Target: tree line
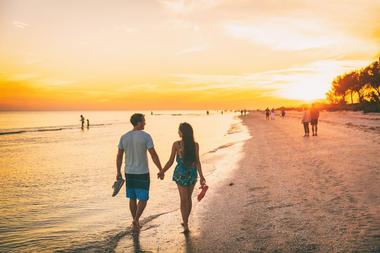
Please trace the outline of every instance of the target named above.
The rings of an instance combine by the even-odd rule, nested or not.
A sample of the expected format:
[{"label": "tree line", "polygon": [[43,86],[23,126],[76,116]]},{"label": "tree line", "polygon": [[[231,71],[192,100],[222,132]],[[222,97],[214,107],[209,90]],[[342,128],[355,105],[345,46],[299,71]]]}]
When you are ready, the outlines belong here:
[{"label": "tree line", "polygon": [[331,103],[344,108],[342,109],[347,109],[347,105],[351,105],[351,109],[354,109],[368,111],[380,111],[380,57],[378,60],[373,62],[369,65],[361,69],[352,71],[338,76],[333,80],[331,90],[326,94],[327,98]]}]

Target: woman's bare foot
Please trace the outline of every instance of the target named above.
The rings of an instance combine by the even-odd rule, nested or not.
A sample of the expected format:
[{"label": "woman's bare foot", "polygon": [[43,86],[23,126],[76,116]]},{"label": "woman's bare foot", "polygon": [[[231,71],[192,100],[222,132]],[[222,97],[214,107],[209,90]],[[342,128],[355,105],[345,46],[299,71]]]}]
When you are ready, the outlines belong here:
[{"label": "woman's bare foot", "polygon": [[134,221],[133,220],[132,225],[133,230],[137,231],[140,230],[141,226],[142,227],[139,223],[138,221]]}]

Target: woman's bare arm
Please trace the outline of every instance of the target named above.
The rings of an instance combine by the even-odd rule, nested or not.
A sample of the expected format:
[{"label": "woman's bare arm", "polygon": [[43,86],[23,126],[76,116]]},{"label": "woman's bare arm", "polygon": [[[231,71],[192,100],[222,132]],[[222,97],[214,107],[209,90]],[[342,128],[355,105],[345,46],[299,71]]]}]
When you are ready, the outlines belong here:
[{"label": "woman's bare arm", "polygon": [[195,144],[196,150],[196,156],[195,165],[198,171],[200,177],[200,181],[201,185],[206,183],[206,181],[203,174],[202,169],[202,168],[199,155],[199,144],[197,143]]},{"label": "woman's bare arm", "polygon": [[162,173],[164,173],[173,165],[176,153],[177,153],[177,145],[175,141],[172,146],[172,149],[170,157],[168,161],[164,167],[162,171]]}]

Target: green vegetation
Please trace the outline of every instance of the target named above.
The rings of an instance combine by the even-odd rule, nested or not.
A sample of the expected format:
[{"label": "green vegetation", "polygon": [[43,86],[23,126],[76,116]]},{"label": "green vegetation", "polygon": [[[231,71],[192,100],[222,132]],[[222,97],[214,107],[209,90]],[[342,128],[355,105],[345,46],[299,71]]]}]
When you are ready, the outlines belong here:
[{"label": "green vegetation", "polygon": [[380,112],[380,58],[368,66],[364,68],[340,75],[333,80],[331,90],[326,94],[330,104],[328,105],[321,105],[322,109],[333,110],[356,110],[366,112]]}]

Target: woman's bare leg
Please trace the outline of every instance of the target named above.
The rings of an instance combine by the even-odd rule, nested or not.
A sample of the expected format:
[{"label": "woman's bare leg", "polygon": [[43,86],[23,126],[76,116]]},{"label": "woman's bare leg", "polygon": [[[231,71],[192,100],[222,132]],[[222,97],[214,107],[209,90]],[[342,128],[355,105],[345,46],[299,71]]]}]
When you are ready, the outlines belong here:
[{"label": "woman's bare leg", "polygon": [[187,210],[188,212],[188,216],[189,218],[192,208],[192,195],[194,188],[195,185],[191,185],[187,187],[188,194],[187,192],[188,198],[188,206]]},{"label": "woman's bare leg", "polygon": [[188,226],[189,208],[189,202],[188,191],[189,193],[188,187],[184,186],[177,185],[178,187],[179,192],[180,196],[180,206],[182,218],[183,222],[182,225],[184,228],[184,232],[188,232],[189,231]]}]

